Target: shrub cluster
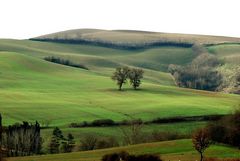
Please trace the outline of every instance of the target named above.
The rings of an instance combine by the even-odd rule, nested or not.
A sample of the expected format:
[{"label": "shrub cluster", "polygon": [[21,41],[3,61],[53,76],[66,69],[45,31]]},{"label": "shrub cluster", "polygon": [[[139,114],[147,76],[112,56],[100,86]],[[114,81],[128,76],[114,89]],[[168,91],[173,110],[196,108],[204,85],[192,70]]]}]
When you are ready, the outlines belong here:
[{"label": "shrub cluster", "polygon": [[80,140],[80,145],[79,149],[82,151],[92,150],[97,149],[101,149],[115,147],[119,146],[119,143],[118,142],[114,137],[100,138],[94,135],[88,135],[86,136]]},{"label": "shrub cluster", "polygon": [[209,134],[211,138],[212,141],[228,144],[240,148],[240,110],[239,110],[234,113],[234,114],[226,116],[220,120],[216,122],[212,123],[209,124],[207,128],[208,128]]},{"label": "shrub cluster", "polygon": [[87,70],[89,69],[85,66],[80,64],[78,64],[74,63],[69,60],[56,57],[52,56],[48,57],[45,57],[44,60],[55,63],[64,65],[73,67],[80,68]]},{"label": "shrub cluster", "polygon": [[209,54],[202,54],[193,60],[191,64],[184,67],[176,65],[170,64],[168,70],[174,77],[177,84],[181,87],[191,88],[195,89],[206,90],[214,91],[218,89],[218,88],[222,83],[223,78],[222,76],[215,68],[223,63],[214,56]]},{"label": "shrub cluster", "polygon": [[97,127],[110,126],[114,126],[119,124],[110,119],[98,119],[100,120],[95,120],[91,122],[88,122],[84,121],[80,123],[72,123],[69,125],[71,128],[86,127]]},{"label": "shrub cluster", "polygon": [[170,123],[186,122],[193,121],[215,121],[219,120],[226,115],[204,115],[202,116],[191,116],[181,117],[181,116],[162,118],[158,118],[148,121],[144,121],[140,119],[130,120],[125,120],[118,122],[116,122],[110,119],[100,119],[94,120],[91,122],[84,121],[79,123],[72,123],[68,126],[72,128],[91,127],[100,127],[113,126],[130,125],[134,123],[143,124],[148,124],[155,123],[153,124]]},{"label": "shrub cluster", "polygon": [[215,121],[219,120],[226,115],[204,115],[202,116],[188,116],[184,117],[178,116],[174,117],[162,118],[157,118],[149,122],[150,123],[174,123],[181,122],[196,121]]},{"label": "shrub cluster", "polygon": [[123,151],[118,153],[107,154],[102,157],[102,161],[162,161],[162,160],[158,155],[150,154],[136,155],[132,155],[127,152]]}]

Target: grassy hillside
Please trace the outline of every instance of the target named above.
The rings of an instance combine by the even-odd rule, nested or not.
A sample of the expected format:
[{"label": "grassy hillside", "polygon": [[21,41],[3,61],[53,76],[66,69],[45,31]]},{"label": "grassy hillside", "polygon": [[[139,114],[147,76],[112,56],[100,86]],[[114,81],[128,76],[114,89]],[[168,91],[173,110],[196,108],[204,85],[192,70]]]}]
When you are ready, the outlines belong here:
[{"label": "grassy hillside", "polygon": [[223,44],[219,45],[215,45],[208,47],[208,50],[209,52],[214,54],[223,59],[228,63],[230,64],[239,65],[240,63],[240,44]]},{"label": "grassy hillside", "polygon": [[[110,119],[117,121],[133,118],[140,118],[146,121],[161,117],[210,115],[208,114],[226,114],[232,112],[239,103],[240,96],[228,94],[195,90],[176,87],[174,80],[167,70],[168,64],[188,65],[199,53],[198,48],[169,45],[131,50],[121,49],[85,44],[74,44],[25,40],[0,39],[0,112],[3,116],[4,125],[12,124],[17,122],[28,121],[50,122],[50,128],[42,130],[42,135],[44,139],[44,151],[51,137],[52,127],[59,126],[65,135],[70,132],[75,136],[78,145],[84,136],[92,134],[102,137],[112,136],[120,140],[122,139],[121,130],[117,127],[103,127],[69,128],[68,124],[99,119]],[[134,31],[111,31],[86,29],[67,31],[41,37],[55,39],[75,39],[79,38],[94,41],[99,41],[111,43],[139,44],[141,45],[147,42],[168,41],[207,44],[218,44],[209,46],[202,45],[204,51],[226,60],[226,64],[219,69],[228,73],[235,73],[232,69],[239,66],[240,47],[238,38],[157,33]],[[193,150],[190,140],[179,140],[179,141],[145,144],[114,149],[37,157],[17,158],[11,158],[10,160],[24,160],[28,161],[49,160],[67,161],[72,160],[99,160],[102,154],[123,149],[136,153],[152,153],[162,154],[163,158],[174,160],[196,158],[196,154]],[[115,68],[122,65],[141,67],[145,71],[142,85],[140,90],[134,91],[128,84],[124,86],[124,90],[119,92],[115,83],[109,78]],[[142,129],[146,133],[150,133],[155,130],[173,132],[187,135],[197,128],[204,126],[207,122],[185,122],[170,124],[153,124],[147,125]],[[207,151],[208,156],[237,157],[238,150],[223,146],[214,146]],[[85,70],[48,62],[42,59],[48,56],[53,56],[67,59],[75,63],[85,65],[90,70]],[[236,44],[220,44],[218,43],[233,43]]]},{"label": "grassy hillside", "polygon": [[[15,52],[43,59],[44,57],[49,56],[55,56],[63,58],[68,59],[76,63],[85,65],[87,67],[92,71],[94,71],[102,75],[110,76],[114,68],[121,65],[133,65],[145,68],[145,79],[154,82],[161,84],[168,85],[173,85],[174,83],[170,74],[164,73],[168,65],[171,61],[176,62],[175,57],[178,57],[177,64],[185,64],[189,62],[191,58],[196,57],[191,49],[180,48],[164,47],[155,49],[143,50],[134,50],[134,51],[114,49],[102,47],[85,45],[81,45],[61,44],[57,43],[37,42],[26,40],[21,41],[19,40],[0,40],[0,51],[6,51]],[[171,49],[175,50],[176,52],[171,51]],[[146,58],[150,60],[146,62]]]},{"label": "grassy hillside", "polygon": [[[192,146],[191,140],[176,140],[174,141],[169,141],[157,143],[152,143],[135,145],[131,146],[116,148],[99,150],[83,152],[78,152],[65,154],[51,155],[36,156],[30,157],[25,157],[9,158],[8,161],[100,161],[101,157],[105,154],[114,152],[127,151],[133,154],[160,154],[163,159],[166,160],[176,161],[181,160],[187,161],[198,160],[199,156]],[[240,157],[240,152],[239,150],[221,145],[214,145],[206,150],[206,157],[220,157],[224,158],[225,157],[229,158],[233,157],[237,158]]]},{"label": "grassy hillside", "polygon": [[[0,102],[1,112],[3,115],[5,124],[13,123],[25,120],[32,121],[39,120],[39,121],[48,119],[52,121],[52,125],[65,125],[72,122],[89,121],[97,119],[108,118],[117,121],[128,119],[126,114],[130,115],[136,118],[141,118],[145,120],[150,120],[159,117],[182,116],[214,114],[222,114],[232,112],[232,107],[238,103],[239,96],[211,92],[199,91],[168,86],[154,84],[145,80],[140,91],[127,90],[120,92],[116,90],[115,83],[108,77],[102,76],[93,72],[51,63],[40,59],[16,53],[2,52],[0,54],[0,90]],[[125,88],[129,88],[127,85]]]},{"label": "grassy hillside", "polygon": [[183,34],[178,34],[162,33],[142,31],[120,30],[108,30],[86,29],[78,29],[76,30],[72,30],[55,33],[41,36],[40,37],[36,37],[35,39],[44,40],[55,40],[53,41],[62,40],[84,40],[94,42],[103,42],[111,44],[121,44],[127,46],[134,45],[132,44],[138,45],[142,45],[147,43],[156,42],[185,42],[192,43],[209,44],[213,44],[229,42],[240,42],[240,39],[236,38],[227,37],[213,36],[193,35]]},{"label": "grassy hillside", "polygon": [[213,54],[220,58],[220,59],[224,60],[225,64],[222,66],[217,69],[224,75],[224,81],[226,85],[225,86],[223,90],[230,93],[235,91],[236,89],[236,73],[240,71],[240,45],[238,44],[221,44],[217,45],[212,45],[207,47],[209,53]]}]

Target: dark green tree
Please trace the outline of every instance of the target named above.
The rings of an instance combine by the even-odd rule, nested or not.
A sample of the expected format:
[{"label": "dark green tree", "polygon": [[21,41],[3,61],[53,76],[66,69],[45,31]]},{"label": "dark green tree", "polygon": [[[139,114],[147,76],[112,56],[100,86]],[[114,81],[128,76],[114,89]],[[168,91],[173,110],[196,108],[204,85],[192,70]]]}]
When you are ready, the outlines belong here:
[{"label": "dark green tree", "polygon": [[127,79],[129,75],[130,69],[127,67],[119,67],[117,68],[116,69],[116,70],[113,74],[111,78],[112,78],[112,80],[116,81],[118,86],[119,86],[119,90],[122,90],[122,85],[126,83],[127,81]]},{"label": "dark green tree", "polygon": [[137,87],[139,87],[141,83],[141,78],[142,80],[144,71],[142,69],[132,68],[134,69],[130,69],[129,76],[130,82],[134,89],[135,89],[136,91]]},{"label": "dark green tree", "polygon": [[51,139],[49,146],[49,153],[54,154],[59,153],[59,149],[60,145],[59,140],[55,137],[53,136]]},{"label": "dark green tree", "polygon": [[70,133],[69,133],[66,140],[64,142],[63,140],[62,146],[62,150],[64,153],[71,152],[72,152],[75,146],[74,136]]},{"label": "dark green tree", "polygon": [[54,137],[60,140],[64,140],[64,137],[61,130],[57,127],[55,127],[52,134]]},{"label": "dark green tree", "polygon": [[54,129],[52,133],[52,137],[49,145],[49,152],[52,154],[61,152],[60,151],[60,146],[61,144],[65,139],[63,135],[61,130],[57,127],[55,128]]}]

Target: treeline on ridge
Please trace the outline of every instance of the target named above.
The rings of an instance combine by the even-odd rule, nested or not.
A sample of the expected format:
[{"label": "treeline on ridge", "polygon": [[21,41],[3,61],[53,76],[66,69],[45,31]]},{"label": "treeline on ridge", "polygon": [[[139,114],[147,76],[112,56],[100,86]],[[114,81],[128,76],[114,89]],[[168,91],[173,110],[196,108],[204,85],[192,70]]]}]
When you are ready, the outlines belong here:
[{"label": "treeline on ridge", "polygon": [[54,42],[60,43],[79,44],[91,45],[98,46],[106,47],[111,48],[121,49],[130,50],[145,49],[155,47],[169,46],[178,47],[189,48],[193,46],[193,43],[185,42],[164,41],[164,40],[159,41],[155,41],[142,43],[120,43],[116,43],[108,41],[96,40],[78,39],[59,39],[41,38],[33,38],[29,40],[39,41]]},{"label": "treeline on ridge", "polygon": [[87,67],[81,64],[78,64],[66,59],[58,58],[60,57],[48,56],[50,57],[45,57],[44,60],[58,64],[60,64],[73,67],[80,68],[87,70],[89,70]]}]

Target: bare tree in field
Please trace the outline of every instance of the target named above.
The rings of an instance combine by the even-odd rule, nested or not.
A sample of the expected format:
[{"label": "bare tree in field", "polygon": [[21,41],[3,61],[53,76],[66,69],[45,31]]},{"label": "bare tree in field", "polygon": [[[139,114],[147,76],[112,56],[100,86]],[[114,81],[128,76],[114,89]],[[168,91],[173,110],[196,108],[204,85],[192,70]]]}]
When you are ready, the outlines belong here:
[{"label": "bare tree in field", "polygon": [[117,68],[116,69],[116,70],[113,74],[111,78],[115,81],[116,81],[118,86],[119,86],[119,90],[123,89],[122,88],[122,85],[126,83],[129,73],[130,69],[127,67],[119,67]]},{"label": "bare tree in field", "polygon": [[143,122],[140,120],[131,120],[129,125],[126,125],[129,127],[121,127],[121,129],[125,143],[128,145],[136,144],[138,143],[142,143],[144,140],[144,138],[142,130],[143,126]]},{"label": "bare tree in field", "polygon": [[209,147],[211,143],[209,134],[207,129],[202,128],[202,129],[197,130],[193,135],[192,137],[192,141],[195,149],[200,153],[200,161],[203,161],[203,154],[205,150]]},{"label": "bare tree in field", "polygon": [[80,145],[81,150],[94,150],[96,147],[98,140],[98,138],[96,136],[92,135],[88,135],[82,139],[81,140],[81,147]]},{"label": "bare tree in field", "polygon": [[130,82],[134,89],[135,89],[136,91],[137,87],[139,87],[141,83],[141,79],[143,78],[143,73],[145,72],[141,69],[134,68],[130,70],[129,75]]}]

